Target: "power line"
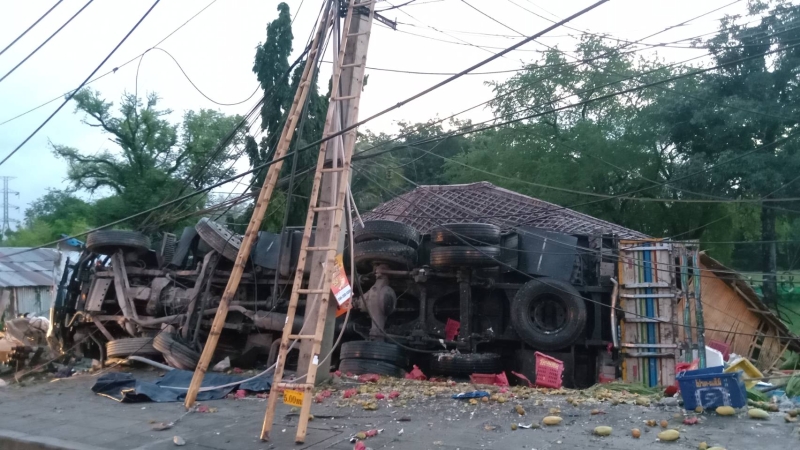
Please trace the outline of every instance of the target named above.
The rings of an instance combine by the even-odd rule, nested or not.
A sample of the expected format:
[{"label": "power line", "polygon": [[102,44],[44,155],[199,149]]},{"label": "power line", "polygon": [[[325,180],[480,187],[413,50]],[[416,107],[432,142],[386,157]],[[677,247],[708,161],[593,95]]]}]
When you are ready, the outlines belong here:
[{"label": "power line", "polygon": [[[139,66],[144,59],[144,56],[149,52],[153,50],[157,50],[162,52],[169,56],[179,69],[183,75],[195,90],[212,103],[222,106],[236,106],[244,103],[253,98],[261,86],[257,85],[256,88],[248,97],[241,101],[229,103],[222,102],[212,99],[201,90],[192,80],[175,57],[165,49],[158,47],[152,47],[143,53],[139,61]],[[139,69],[137,66],[137,86],[138,84],[138,79]]]},{"label": "power line", "polygon": [[[26,115],[60,99],[71,94],[74,91],[67,91],[55,97],[50,100],[8,119],[0,123],[1,126]],[[208,8],[219,0],[212,0],[212,1],[167,35],[154,45],[153,48],[161,44],[185,26]],[[111,74],[115,73],[121,68],[135,61],[143,56],[147,51],[147,50],[124,63],[89,81],[85,84],[90,84]]]},{"label": "power line", "polygon": [[4,53],[18,41],[23,37],[32,29],[52,11],[59,5],[63,2],[63,0],[59,0],[32,24],[2,50],[0,52],[0,56]]},{"label": "power line", "polygon": [[4,158],[0,162],[0,166],[4,163],[20,149],[60,111],[87,83],[91,78],[105,63],[127,39],[138,27],[161,0],[156,0],[151,6],[107,56],[103,60],[76,89],[72,91],[52,114],[40,125],[21,143]]},{"label": "power line", "polygon": [[86,8],[95,0],[90,0],[54,32],[42,43],[31,52],[21,61],[0,78],[0,83],[4,80],[12,73],[23,64],[31,57],[36,53],[54,37],[64,28]]}]

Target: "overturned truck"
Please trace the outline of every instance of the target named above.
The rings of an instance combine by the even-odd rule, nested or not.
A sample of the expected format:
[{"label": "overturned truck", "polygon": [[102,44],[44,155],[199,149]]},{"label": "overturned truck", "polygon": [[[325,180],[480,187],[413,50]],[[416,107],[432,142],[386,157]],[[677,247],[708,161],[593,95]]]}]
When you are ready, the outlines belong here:
[{"label": "overturned truck", "polygon": [[[607,231],[572,234],[523,225],[505,229],[490,223],[464,222],[434,226],[422,233],[412,225],[394,220],[374,219],[355,226],[353,249],[344,249],[345,267],[354,288],[353,309],[346,325],[340,316],[335,324],[345,343],[334,355],[334,363],[343,372],[369,372],[400,376],[414,364],[431,374],[462,377],[477,373],[519,372],[533,379],[536,351],[564,361],[564,385],[584,386],[625,375],[620,349],[634,350],[628,356],[628,369],[638,361],[647,346],[624,334],[625,305],[617,305],[615,279],[623,278],[619,236]],[[197,363],[242,239],[213,220],[203,219],[178,237],[164,233],[155,244],[137,232],[112,230],[95,232],[88,237],[85,250],[65,271],[52,313],[52,337],[64,350],[73,349],[100,359],[135,356],[162,359],[175,368],[193,369]],[[259,232],[213,359],[229,358],[238,367],[275,361],[299,252],[301,230],[289,228],[278,234]],[[661,362],[667,357],[673,366],[678,345],[659,342],[653,358],[664,369],[649,384],[668,384],[669,368]],[[300,331],[304,306],[301,300],[294,326]],[[629,282],[628,291],[650,287]],[[355,263],[356,273],[350,273],[350,257]],[[290,353],[289,368],[297,359]]]}]

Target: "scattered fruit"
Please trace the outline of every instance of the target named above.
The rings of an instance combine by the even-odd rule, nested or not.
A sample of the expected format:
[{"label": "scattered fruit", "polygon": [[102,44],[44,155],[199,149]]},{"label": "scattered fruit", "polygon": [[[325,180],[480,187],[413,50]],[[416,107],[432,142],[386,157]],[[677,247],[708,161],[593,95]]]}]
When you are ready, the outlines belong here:
[{"label": "scattered fruit", "polygon": [[769,404],[768,409],[771,412],[779,412],[779,408],[777,404]]},{"label": "scattered fruit", "polygon": [[698,450],[707,450],[708,448],[708,444],[705,442],[701,442],[698,446]]},{"label": "scattered fruit", "polygon": [[594,434],[598,436],[608,436],[612,433],[612,428],[607,426],[599,426],[594,429]]},{"label": "scattered fruit", "polygon": [[590,414],[592,415],[596,415],[601,414],[601,411],[598,409],[595,409],[591,410]]},{"label": "scattered fruit", "polygon": [[502,396],[498,396],[496,400],[497,402],[502,404],[506,402],[507,401],[506,397]]},{"label": "scattered fruit", "polygon": [[520,405],[516,405],[515,408],[516,412],[521,416],[526,414],[526,412],[522,406]]},{"label": "scattered fruit", "polygon": [[470,405],[476,405],[478,404],[478,400],[473,398],[474,399],[470,399],[469,402]]},{"label": "scattered fruit", "polygon": [[633,438],[637,439],[641,437],[641,432],[638,428],[634,428],[633,430],[632,428],[631,434]]},{"label": "scattered fruit", "polygon": [[733,407],[729,406],[721,406],[717,408],[716,409],[716,413],[721,416],[731,416],[735,415],[735,410]]},{"label": "scattered fruit", "polygon": [[562,422],[563,418],[556,416],[548,416],[544,418],[542,422],[546,425],[552,426],[554,425],[558,425]]},{"label": "scattered fruit", "polygon": [[707,450],[726,450],[725,448],[717,446],[713,446],[715,447],[711,447]]},{"label": "scattered fruit", "polygon": [[680,435],[679,431],[673,429],[660,432],[657,436],[659,440],[664,441],[674,441],[678,439],[679,439]]},{"label": "scattered fruit", "polygon": [[799,420],[795,417],[790,416],[792,415],[787,414],[784,418],[786,423],[795,423]]},{"label": "scattered fruit", "polygon": [[516,423],[512,423],[511,426],[511,430],[514,431],[512,430],[517,430],[518,426]]},{"label": "scattered fruit", "polygon": [[794,409],[796,410],[792,410],[788,411],[789,416],[795,418],[793,417],[798,417],[799,414],[800,416],[800,410]]},{"label": "scattered fruit", "polygon": [[635,401],[635,404],[641,406],[650,406],[650,399],[646,397],[640,397],[642,396],[638,397],[637,397]]},{"label": "scattered fruit", "polygon": [[549,410],[549,414],[552,415],[560,415],[561,412],[559,408],[550,408]]},{"label": "scattered fruit", "polygon": [[487,403],[489,402],[489,398],[487,397],[482,397],[481,400],[483,403]]},{"label": "scattered fruit", "polygon": [[646,420],[645,423],[648,427],[655,427],[657,424],[655,420]]},{"label": "scattered fruit", "polygon": [[704,408],[702,406],[698,406],[695,408],[695,412],[699,414],[702,414],[704,412]]},{"label": "scattered fruit", "polygon": [[748,410],[748,416],[753,419],[765,420],[769,419],[769,413],[761,409],[755,408]]},{"label": "scattered fruit", "polygon": [[667,428],[669,424],[667,420],[661,420],[660,425],[661,427],[665,429]]}]

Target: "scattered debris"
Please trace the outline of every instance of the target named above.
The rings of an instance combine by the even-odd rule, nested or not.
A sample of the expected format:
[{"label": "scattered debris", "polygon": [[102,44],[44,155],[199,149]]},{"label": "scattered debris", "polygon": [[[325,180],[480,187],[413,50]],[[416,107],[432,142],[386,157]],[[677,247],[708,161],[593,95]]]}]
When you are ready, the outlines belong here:
[{"label": "scattered debris", "polygon": [[374,383],[380,380],[380,376],[376,374],[365,374],[358,376],[358,381],[362,383]]},{"label": "scattered debris", "polygon": [[462,392],[457,394],[453,394],[452,397],[454,399],[473,399],[485,397],[489,397],[491,395],[485,391],[473,391],[471,392]]},{"label": "scattered debris", "polygon": [[662,419],[660,422],[660,427],[666,429],[669,425],[668,421]]},{"label": "scattered debris", "polygon": [[608,426],[599,426],[594,429],[593,433],[598,436],[609,436],[612,432],[612,428]]},{"label": "scattered debris", "polygon": [[178,436],[174,436],[173,439],[173,441],[174,445],[178,446],[182,446],[186,445],[186,443],[184,439],[182,437]]},{"label": "scattered debris", "polygon": [[525,415],[526,413],[525,409],[520,405],[516,405],[515,407],[515,411],[521,416]]},{"label": "scattered debris", "polygon": [[563,418],[556,416],[548,416],[543,418],[543,424],[550,426],[558,425],[562,422]]},{"label": "scattered debris", "polygon": [[405,379],[423,381],[427,380],[427,376],[421,371],[417,365],[414,365],[412,370],[405,375]]},{"label": "scattered debris", "polygon": [[755,408],[748,410],[748,416],[753,419],[766,420],[770,419],[769,418],[769,413],[761,409]]},{"label": "scattered debris", "polygon": [[680,439],[680,434],[678,430],[671,429],[667,430],[658,433],[657,438],[661,441],[674,441]]},{"label": "scattered debris", "polygon": [[366,431],[362,431],[351,435],[350,440],[351,443],[362,440],[372,437],[376,436],[384,431],[384,429],[371,429]]},{"label": "scattered debris", "polygon": [[513,431],[517,430],[518,426],[518,424],[516,423],[512,423],[511,426],[511,430]]},{"label": "scattered debris", "polygon": [[631,434],[633,438],[637,439],[641,437],[641,431],[637,428],[635,428],[631,430]]},{"label": "scattered debris", "polygon": [[219,372],[224,372],[228,370],[231,366],[230,357],[226,357],[213,366],[212,371]]},{"label": "scattered debris", "polygon": [[699,419],[696,417],[688,417],[683,420],[683,424],[686,425],[695,425],[699,423]]},{"label": "scattered debris", "polygon": [[151,429],[154,431],[160,431],[167,430],[173,427],[175,423],[171,422],[158,422],[160,423],[155,423],[151,425]]}]

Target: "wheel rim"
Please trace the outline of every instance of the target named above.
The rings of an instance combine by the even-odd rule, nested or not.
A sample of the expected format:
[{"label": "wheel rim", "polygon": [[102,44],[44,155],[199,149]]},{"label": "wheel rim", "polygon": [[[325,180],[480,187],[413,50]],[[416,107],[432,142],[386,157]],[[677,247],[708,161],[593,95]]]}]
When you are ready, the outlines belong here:
[{"label": "wheel rim", "polygon": [[529,317],[534,327],[540,332],[544,334],[555,334],[565,329],[568,322],[567,308],[563,300],[557,296],[553,295],[543,295],[533,301],[529,307]]}]

